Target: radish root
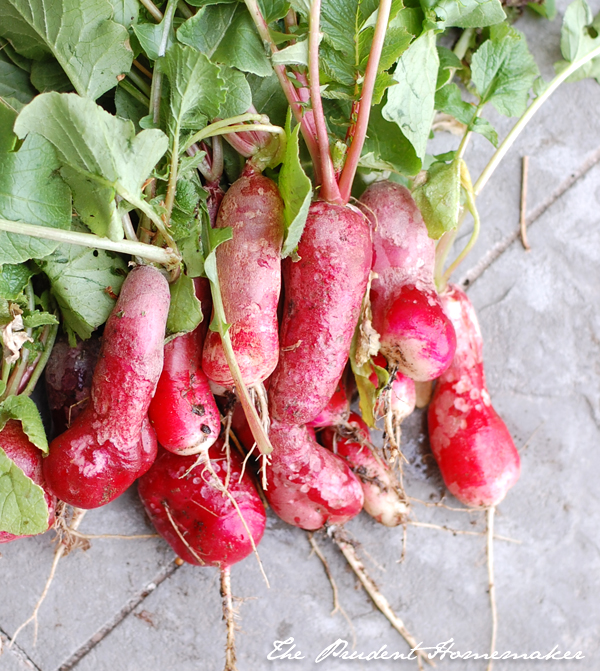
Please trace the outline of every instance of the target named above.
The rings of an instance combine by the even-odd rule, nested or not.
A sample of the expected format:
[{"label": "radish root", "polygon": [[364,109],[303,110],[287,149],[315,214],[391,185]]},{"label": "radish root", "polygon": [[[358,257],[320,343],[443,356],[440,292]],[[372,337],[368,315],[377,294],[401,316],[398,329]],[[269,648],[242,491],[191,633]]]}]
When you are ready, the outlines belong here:
[{"label": "radish root", "polygon": [[89,542],[75,538],[72,532],[76,531],[84,517],[86,511],[77,508],[73,508],[73,513],[69,524],[66,523],[66,504],[61,510],[57,518],[57,522],[55,527],[57,534],[58,545],[55,551],[50,573],[41,595],[36,604],[30,617],[18,627],[11,639],[9,649],[13,646],[20,632],[30,623],[34,622],[34,646],[36,646],[38,630],[38,613],[48,593],[56,572],[60,559],[68,554],[77,547],[81,547],[88,550]]},{"label": "radish root", "polygon": [[220,578],[220,592],[222,599],[223,620],[225,621],[227,634],[226,640],[225,653],[226,657],[224,671],[237,671],[236,663],[235,640],[235,634],[236,626],[235,621],[237,614],[233,604],[233,599],[231,589],[231,582],[230,567],[228,566],[221,569]]},{"label": "radish root", "polygon": [[[405,640],[412,649],[418,648],[419,644],[408,631],[403,622],[395,613],[387,600],[368,573],[364,565],[358,556],[355,546],[346,536],[342,529],[334,527],[329,527],[329,534],[344,556],[365,590],[376,606]],[[415,650],[420,669],[424,661],[431,666],[436,666],[422,650]]]},{"label": "radish root", "polygon": [[490,604],[492,619],[492,630],[490,648],[490,659],[486,671],[492,671],[493,665],[493,660],[491,657],[495,651],[496,645],[498,623],[495,593],[493,544],[494,534],[494,528],[495,506],[490,506],[487,511],[487,560]]}]

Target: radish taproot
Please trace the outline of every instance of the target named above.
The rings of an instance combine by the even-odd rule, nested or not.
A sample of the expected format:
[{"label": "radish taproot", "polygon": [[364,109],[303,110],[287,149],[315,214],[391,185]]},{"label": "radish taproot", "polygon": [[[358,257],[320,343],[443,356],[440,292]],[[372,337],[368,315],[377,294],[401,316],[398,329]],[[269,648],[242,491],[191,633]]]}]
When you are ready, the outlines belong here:
[{"label": "radish taproot", "polygon": [[[0,432],[0,447],[4,452],[24,474],[43,489],[48,511],[48,529],[54,524],[56,503],[56,499],[47,488],[42,469],[42,452],[32,443],[24,432],[20,421],[10,419]],[[0,543],[7,543],[27,535],[16,535],[0,530]]]},{"label": "radish taproot", "polygon": [[93,375],[90,404],[65,433],[55,438],[50,447],[49,455],[44,461],[44,474],[50,490],[60,499],[79,508],[88,509],[105,505],[122,493],[135,479],[142,468],[140,433],[163,366],[163,342],[169,303],[169,291],[167,282],[161,273],[151,266],[138,266],[132,270],[124,282],[117,302],[106,324],[100,356]]},{"label": "radish taproot", "polygon": [[423,219],[409,191],[397,183],[383,181],[370,185],[361,196],[360,207],[373,225],[373,270],[377,275],[372,282],[370,295],[374,329],[380,334],[381,351],[390,364],[414,380],[422,381],[436,378],[446,369],[452,359],[456,344],[456,338],[450,321],[444,312],[434,284],[435,244],[429,236]]},{"label": "radish taproot", "polygon": [[269,393],[271,416],[280,423],[299,426],[312,421],[324,408],[334,393],[347,361],[351,342],[369,277],[372,255],[370,228],[365,217],[355,208],[317,201],[311,205],[305,227],[298,248],[299,261],[292,261],[290,257],[284,261],[285,301],[280,336],[280,353],[279,362],[270,380]]},{"label": "radish taproot", "polygon": [[481,332],[474,308],[465,293],[456,286],[450,285],[442,296],[444,307],[454,326],[457,338],[457,348],[452,364],[439,379],[428,412],[428,420],[431,448],[447,487],[456,498],[469,507],[496,506],[520,477],[520,458],[508,429],[492,406],[484,375]]},{"label": "radish taproot", "polygon": [[320,434],[320,438],[325,447],[345,459],[361,483],[364,494],[364,510],[377,521],[386,526],[392,527],[397,526],[405,521],[409,509],[406,497],[393,471],[382,458],[377,454],[373,445],[368,427],[359,415],[352,413],[346,425],[342,427],[327,427]]},{"label": "radish taproot", "polygon": [[[235,356],[241,371],[244,382],[248,387],[262,382],[274,371],[279,355],[277,308],[281,286],[281,251],[283,239],[283,203],[276,184],[248,166],[242,175],[227,191],[219,209],[216,228],[232,227],[233,238],[221,244],[216,250],[217,267],[225,315],[231,326],[229,332]],[[225,387],[232,387],[234,383],[225,355],[219,333],[211,331],[207,335],[203,348],[202,368],[210,380]]]},{"label": "radish taproot", "polygon": [[317,443],[313,428],[306,426],[287,426],[274,421],[271,426],[270,439],[274,449],[270,463],[266,466],[267,486],[265,494],[269,503],[277,515],[287,523],[308,530],[320,529],[325,523],[341,524],[356,516],[362,508],[364,497],[360,483],[344,461]]},{"label": "radish taproot", "polygon": [[[226,567],[242,560],[253,551],[250,532],[255,546],[261,540],[266,524],[266,516],[263,504],[250,478],[246,473],[242,478],[242,462],[234,451],[229,456],[229,462],[222,450],[223,442],[218,440],[208,451],[212,469],[220,483],[219,487],[213,480],[214,476],[207,471],[205,461],[194,456],[180,456],[162,449],[151,470],[139,480],[138,491],[147,513],[159,533],[185,562],[196,565]],[[232,504],[231,499],[222,494],[226,482],[230,495],[236,500],[238,511]]]}]

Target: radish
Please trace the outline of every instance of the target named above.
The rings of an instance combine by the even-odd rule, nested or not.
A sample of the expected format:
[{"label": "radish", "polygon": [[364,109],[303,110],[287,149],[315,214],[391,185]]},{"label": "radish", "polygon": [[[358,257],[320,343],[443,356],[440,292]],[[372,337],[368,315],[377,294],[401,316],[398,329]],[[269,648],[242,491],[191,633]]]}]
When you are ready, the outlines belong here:
[{"label": "radish", "polygon": [[287,523],[308,530],[320,529],[325,523],[342,524],[358,514],[362,507],[364,498],[360,483],[344,461],[317,443],[312,428],[305,426],[287,426],[274,421],[271,426],[270,437],[274,449],[271,461],[266,468],[267,481],[266,496],[275,513]]},{"label": "radish", "polygon": [[516,482],[520,473],[520,458],[507,428],[492,406],[486,385],[483,366],[481,333],[475,312],[466,294],[451,284],[442,296],[443,305],[455,328],[457,339],[456,353],[453,362],[438,381],[428,412],[428,419],[431,447],[447,487],[454,496],[466,505],[472,507],[497,505]]},{"label": "radish", "polygon": [[367,513],[383,525],[391,527],[397,526],[405,521],[408,511],[408,502],[392,470],[376,452],[372,443],[368,427],[357,414],[352,413],[345,427],[327,427],[320,434],[321,440],[326,447],[345,459],[360,480],[364,494],[364,508]]},{"label": "radish", "polygon": [[199,326],[196,330],[173,339],[165,346],[164,357],[164,367],[149,409],[149,416],[157,435],[158,441],[163,447],[177,454],[196,454],[214,443],[219,436],[220,428],[220,416],[206,376],[200,366],[202,341]]},{"label": "radish", "polygon": [[[241,177],[229,188],[221,204],[216,223],[217,228],[232,227],[233,238],[221,244],[216,250],[218,272],[225,315],[231,326],[229,332],[235,356],[240,368],[244,383],[249,386],[263,382],[275,368],[279,353],[277,309],[281,284],[281,250],[283,239],[283,203],[276,186],[272,181],[257,172],[248,164]],[[210,380],[225,387],[232,387],[234,383],[225,355],[219,334],[212,331],[207,336],[203,350],[202,367]]]},{"label": "radish", "polygon": [[[414,411],[416,404],[416,391],[415,382],[410,378],[398,371],[389,385],[389,389],[380,395],[375,406],[375,416],[384,416],[388,410],[391,414],[393,423],[399,425]],[[372,359],[376,365],[382,368],[387,368],[387,363],[382,355],[377,355]],[[371,382],[377,386],[378,382],[376,373],[374,371],[370,377]]]},{"label": "radish", "polygon": [[434,284],[435,248],[434,242],[429,236],[421,215],[408,190],[399,184],[385,181],[372,184],[361,196],[361,208],[373,225],[373,270],[377,275],[372,282],[370,295],[374,329],[380,334],[381,351],[390,364],[414,380],[423,381],[437,378],[450,364],[457,343],[452,325],[444,312]]},{"label": "radish", "polygon": [[[42,470],[42,453],[29,439],[22,428],[21,422],[10,419],[0,432],[0,447],[22,472],[43,489],[48,509],[48,530],[54,523],[55,518],[56,498],[48,491]],[[0,543],[6,543],[26,536],[18,536],[0,530]]]},{"label": "radish", "polygon": [[89,509],[104,505],[120,495],[135,479],[142,467],[140,440],[142,427],[163,366],[163,340],[169,304],[168,284],[160,272],[151,266],[138,266],[131,271],[123,284],[119,298],[106,324],[99,361],[94,372],[91,391],[91,403],[66,432],[56,438],[50,446],[49,456],[44,460],[44,474],[50,490],[60,499],[79,508]]},{"label": "radish", "polygon": [[299,260],[295,262],[288,258],[284,262],[285,301],[280,337],[281,352],[278,365],[270,381],[269,393],[271,416],[282,424],[301,425],[314,420],[334,394],[348,357],[351,342],[369,277],[372,256],[370,230],[366,218],[356,209],[324,202],[316,202],[311,205],[305,228],[298,247]]},{"label": "radish", "polygon": [[[222,451],[223,443],[218,440],[208,452],[214,476],[206,470],[206,462],[191,456],[179,456],[162,449],[153,467],[139,481],[138,490],[142,501],[151,520],[159,533],[182,559],[191,564],[224,568],[240,561],[250,554],[261,539],[266,525],[266,513],[257,491],[248,475],[242,476],[242,464],[238,454],[231,452],[229,462]],[[234,507],[230,498],[224,496],[222,490],[225,486],[239,507]],[[220,486],[214,481],[217,476]]]},{"label": "radish", "polygon": [[158,451],[158,446],[156,433],[148,417],[145,417],[142,423],[139,446],[141,457],[140,467],[137,473],[136,477],[140,477],[148,471],[156,459]]},{"label": "radish", "polygon": [[342,376],[333,395],[325,407],[309,424],[314,428],[320,428],[328,426],[334,426],[347,421],[350,413],[350,404],[343,376]]}]

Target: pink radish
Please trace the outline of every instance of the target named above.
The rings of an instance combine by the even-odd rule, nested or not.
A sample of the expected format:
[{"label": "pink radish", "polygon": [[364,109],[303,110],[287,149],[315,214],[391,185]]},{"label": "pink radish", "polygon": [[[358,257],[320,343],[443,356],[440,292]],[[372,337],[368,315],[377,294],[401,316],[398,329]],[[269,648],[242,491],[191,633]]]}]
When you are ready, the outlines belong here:
[{"label": "pink radish", "polygon": [[392,470],[376,452],[372,444],[368,427],[357,414],[351,413],[347,426],[326,428],[320,434],[322,442],[326,447],[345,459],[360,480],[364,494],[364,510],[377,521],[386,526],[397,526],[405,521],[408,511],[408,502]]},{"label": "pink radish", "polygon": [[156,387],[163,365],[163,342],[170,297],[167,282],[158,270],[150,266],[139,266],[132,270],[123,284],[119,298],[106,324],[100,357],[93,376],[90,404],[65,433],[57,437],[51,444],[49,455],[44,461],[44,475],[51,491],[60,499],[79,508],[89,509],[104,505],[120,495],[134,480],[142,468],[140,436],[151,399]]},{"label": "pink radish", "polygon": [[456,354],[451,365],[439,379],[429,409],[428,418],[431,447],[447,487],[454,496],[466,505],[472,507],[497,505],[520,477],[520,458],[507,428],[492,406],[484,376],[481,333],[474,309],[465,293],[455,286],[449,286],[442,297],[443,305],[456,330],[457,342]]},{"label": "pink radish", "polygon": [[346,387],[342,376],[333,395],[325,407],[309,424],[314,428],[319,428],[329,426],[334,426],[338,424],[346,422],[350,413],[350,403],[348,397]]},{"label": "pink radish", "polygon": [[295,262],[288,258],[284,262],[285,303],[280,336],[281,351],[278,365],[270,381],[269,393],[271,416],[282,424],[301,425],[312,421],[325,407],[335,391],[347,360],[353,334],[358,318],[370,271],[372,255],[370,232],[367,220],[356,209],[324,202],[316,202],[311,205],[305,228],[298,247],[299,260]]},{"label": "pink radish", "polygon": [[374,272],[378,275],[371,284],[371,303],[374,329],[381,335],[381,351],[390,364],[414,380],[423,381],[436,378],[446,369],[453,357],[456,341],[452,325],[445,314],[434,285],[435,245],[429,236],[421,215],[408,190],[399,184],[385,181],[372,184],[361,196],[361,208],[373,225]]}]

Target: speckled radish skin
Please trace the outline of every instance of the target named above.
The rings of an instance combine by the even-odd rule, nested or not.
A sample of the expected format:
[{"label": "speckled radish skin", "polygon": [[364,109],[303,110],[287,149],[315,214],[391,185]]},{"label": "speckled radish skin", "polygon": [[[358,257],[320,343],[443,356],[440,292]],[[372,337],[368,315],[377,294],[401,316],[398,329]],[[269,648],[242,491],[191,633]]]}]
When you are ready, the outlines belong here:
[{"label": "speckled radish skin", "polygon": [[298,247],[299,261],[294,262],[289,258],[284,261],[285,300],[280,337],[280,360],[270,382],[269,393],[271,416],[282,423],[300,425],[310,422],[322,411],[334,393],[347,361],[352,337],[358,318],[370,271],[372,256],[370,228],[364,216],[355,208],[317,201],[311,205],[305,228]]},{"label": "speckled radish skin", "polygon": [[466,505],[472,507],[498,505],[520,476],[520,459],[509,431],[492,406],[486,386],[483,366],[481,333],[474,309],[465,293],[455,286],[449,286],[442,298],[446,310],[456,330],[457,346],[453,362],[438,381],[428,412],[428,419],[431,447],[447,487],[454,496]]},{"label": "speckled radish skin", "polygon": [[455,338],[451,324],[444,312],[435,288],[433,274],[435,263],[435,243],[429,236],[421,215],[409,191],[399,184],[383,181],[370,185],[361,196],[361,207],[373,226],[373,269],[377,276],[372,282],[370,295],[374,329],[381,335],[381,351],[392,365],[397,366],[401,372],[415,380],[422,381],[434,379],[450,364],[454,352]]},{"label": "speckled radish skin", "polygon": [[373,451],[369,429],[358,414],[352,413],[348,421],[352,430],[345,429],[341,430],[334,427],[325,428],[320,435],[321,441],[326,447],[345,459],[361,482],[364,494],[364,510],[377,521],[385,526],[394,527],[404,522],[408,513],[408,504],[394,473],[386,463]]},{"label": "speckled radish skin", "polygon": [[220,415],[210,388],[208,380],[201,367],[201,349],[200,334],[197,330],[177,337],[165,345],[163,370],[149,408],[149,416],[157,435],[158,442],[166,449],[177,454],[196,454],[214,443],[219,436],[220,428]]},{"label": "speckled radish skin", "polygon": [[[252,552],[250,538],[230,499],[226,497],[213,485],[203,463],[192,468],[198,457],[177,455],[161,449],[159,456],[150,471],[139,480],[138,492],[146,510],[158,532],[181,558],[190,564],[225,567],[240,561]],[[231,471],[228,489],[236,501],[256,545],[261,540],[266,524],[266,514],[258,493],[247,473],[241,479],[242,463],[237,453],[231,451]],[[226,483],[227,463],[220,440],[210,448],[209,455],[213,467],[221,483]],[[167,509],[173,521],[168,520]]]},{"label": "speckled radish skin", "polygon": [[[264,381],[272,372],[277,364],[279,349],[277,308],[281,286],[281,250],[283,239],[283,202],[274,182],[260,174],[249,172],[243,174],[228,190],[220,206],[216,224],[217,228],[232,227],[233,239],[222,244],[216,249],[217,266],[225,314],[228,322],[232,325],[229,331],[234,352],[246,386]],[[202,360],[202,368],[210,380],[225,387],[231,387],[234,383],[226,361],[219,334],[209,331],[205,341]]]},{"label": "speckled radish skin", "polygon": [[140,477],[148,471],[156,459],[158,452],[158,445],[156,435],[148,417],[145,417],[142,423],[139,445],[141,456],[141,464],[136,477]]},{"label": "speckled radish skin", "polygon": [[[22,429],[21,423],[16,420],[9,420],[0,433],[0,447],[5,453],[23,472],[29,478],[43,489],[49,513],[48,520],[48,529],[54,524],[55,517],[56,499],[47,489],[42,469],[42,452],[32,444]],[[0,543],[10,542],[19,538],[28,537],[24,535],[15,535],[0,530]]]},{"label": "speckled radish skin", "polygon": [[50,452],[43,465],[45,478],[51,491],[60,499],[79,508],[88,509],[105,505],[122,493],[134,481],[141,469],[140,436],[143,423],[163,366],[163,342],[170,297],[167,281],[158,270],[150,266],[139,266],[132,270],[123,284],[118,301],[106,324],[100,356],[93,375],[90,404],[65,433],[57,437],[50,445]]},{"label": "speckled radish skin", "polygon": [[350,404],[343,380],[341,378],[333,395],[325,407],[308,425],[314,428],[320,428],[328,426],[334,426],[347,420],[350,413]]},{"label": "speckled radish skin", "polygon": [[316,442],[313,428],[305,426],[287,426],[273,421],[269,436],[274,449],[270,463],[266,468],[268,486],[265,490],[266,498],[276,514],[287,523],[309,531],[321,528],[325,523],[342,524],[357,515],[362,508],[364,497],[361,485],[344,460],[324,448]]},{"label": "speckled radish skin", "polygon": [[[399,423],[403,422],[415,409],[416,401],[416,390],[415,381],[398,371],[391,385],[389,397],[391,411],[394,419]],[[385,414],[385,401],[382,395],[377,400],[375,407],[375,415],[380,417]],[[373,358],[373,362],[381,368],[387,368],[387,363],[384,357],[378,354]],[[370,376],[370,380],[376,387],[378,384],[377,374],[374,371]]]}]

